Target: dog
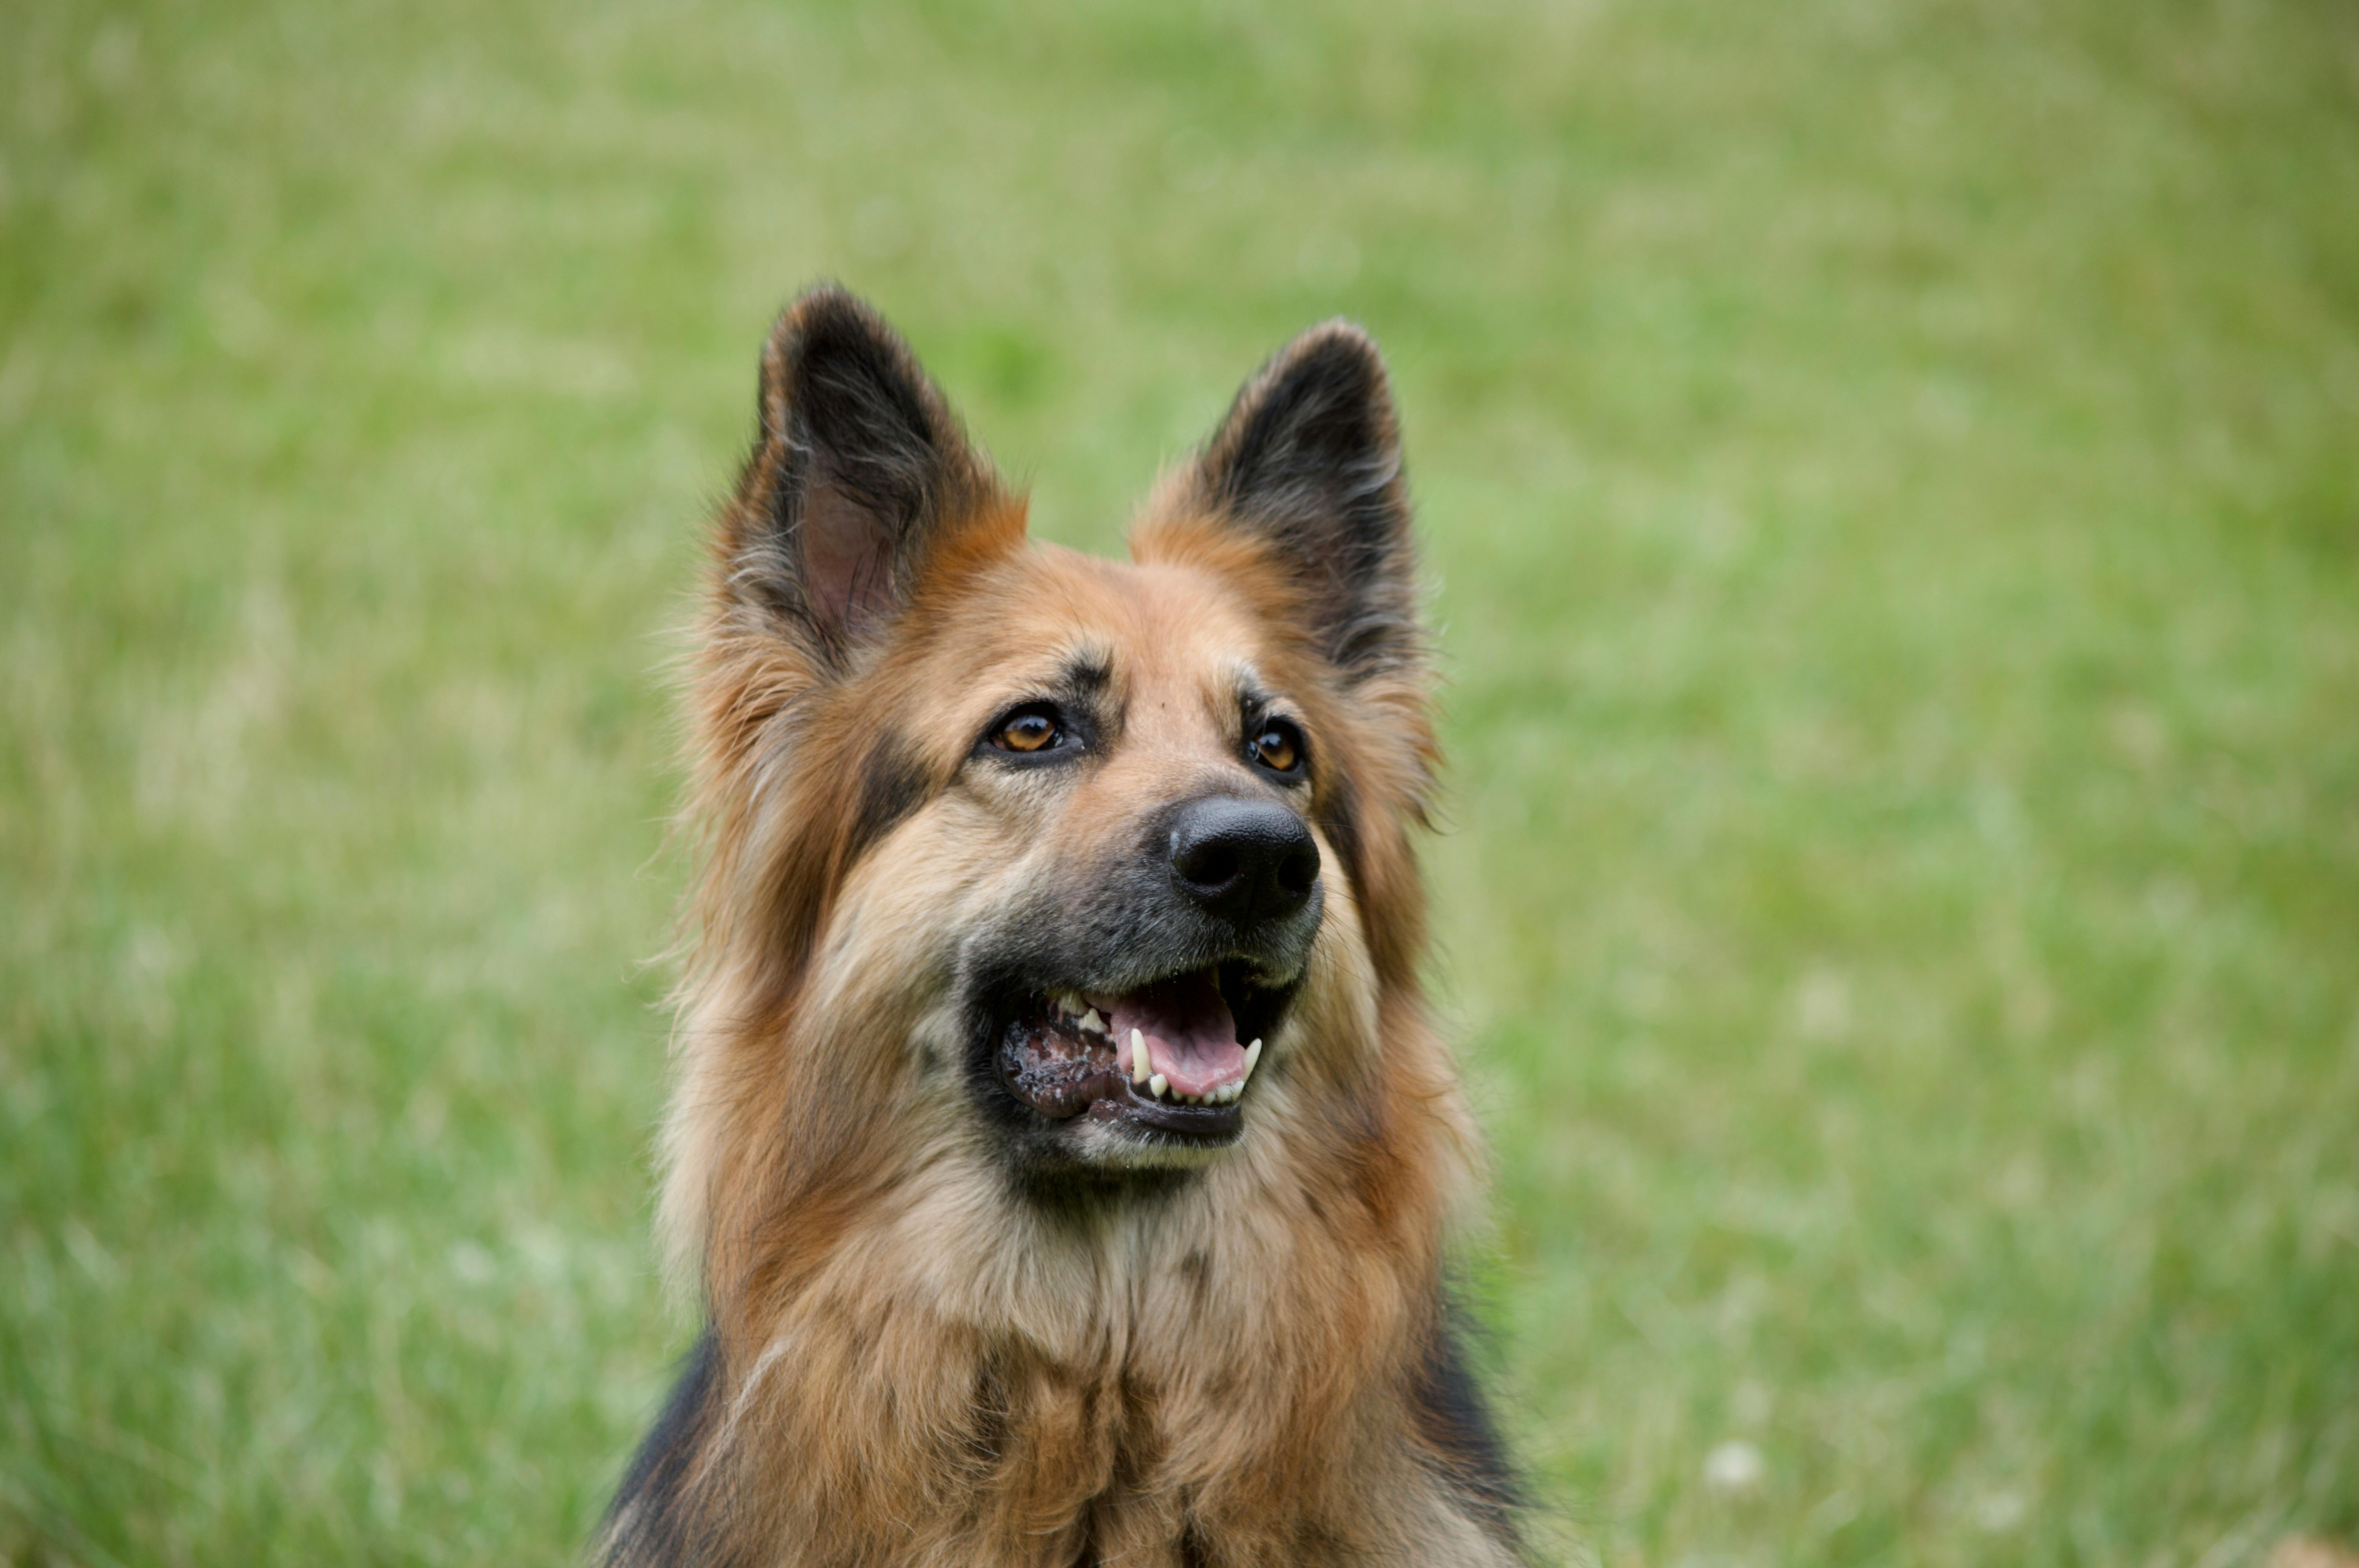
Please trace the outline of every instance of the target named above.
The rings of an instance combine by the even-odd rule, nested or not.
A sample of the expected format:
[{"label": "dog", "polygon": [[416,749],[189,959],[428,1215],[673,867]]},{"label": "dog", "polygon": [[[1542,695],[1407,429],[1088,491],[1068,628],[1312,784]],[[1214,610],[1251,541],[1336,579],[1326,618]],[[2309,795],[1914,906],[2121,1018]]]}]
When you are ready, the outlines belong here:
[{"label": "dog", "polygon": [[1027,541],[1025,504],[974,448],[901,338],[853,296],[821,287],[783,313],[761,361],[756,440],[715,529],[692,672],[690,805],[702,866],[690,895],[658,1224],[677,1281],[701,1300],[705,1330],[608,1512],[599,1549],[607,1564],[985,1565],[1506,1564],[1525,1561],[1520,1491],[1471,1374],[1446,1276],[1446,1237],[1471,1203],[1481,1158],[1467,1108],[1419,989],[1425,909],[1415,850],[1437,768],[1421,597],[1388,375],[1371,339],[1340,321],[1301,334],[1247,382],[1206,446],[1163,478],[1135,521],[1126,564]]}]

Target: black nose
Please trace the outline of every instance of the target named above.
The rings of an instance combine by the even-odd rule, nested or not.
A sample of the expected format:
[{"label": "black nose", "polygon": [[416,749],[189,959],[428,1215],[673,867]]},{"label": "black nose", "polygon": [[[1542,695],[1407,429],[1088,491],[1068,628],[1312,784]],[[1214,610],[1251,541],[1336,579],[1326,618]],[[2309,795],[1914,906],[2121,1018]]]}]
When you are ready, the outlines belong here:
[{"label": "black nose", "polygon": [[1170,858],[1174,884],[1182,893],[1241,930],[1295,913],[1307,901],[1320,871],[1320,852],[1307,827],[1294,813],[1273,802],[1257,802],[1229,796],[1210,796],[1184,803],[1171,818]]}]

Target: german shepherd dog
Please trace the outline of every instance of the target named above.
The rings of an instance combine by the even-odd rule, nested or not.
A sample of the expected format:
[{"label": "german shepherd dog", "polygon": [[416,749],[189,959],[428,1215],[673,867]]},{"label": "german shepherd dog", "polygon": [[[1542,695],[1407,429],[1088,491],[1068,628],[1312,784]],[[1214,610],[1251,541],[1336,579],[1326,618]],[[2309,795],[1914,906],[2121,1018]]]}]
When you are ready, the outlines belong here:
[{"label": "german shepherd dog", "polygon": [[601,1548],[609,1564],[985,1565],[1507,1564],[1522,1561],[1516,1487],[1468,1372],[1448,1303],[1443,1241],[1478,1164],[1468,1112],[1419,993],[1424,908],[1414,851],[1436,760],[1416,568],[1388,380],[1372,341],[1346,323],[1312,328],[1254,376],[1202,450],[1166,477],[1135,523],[1126,565],[1027,542],[1024,503],[974,449],[902,340],[856,298],[821,288],[785,312],[762,359],[756,441],[716,528],[693,681],[691,820],[701,834],[659,1219],[679,1281],[701,1296],[707,1327],[610,1509]]}]

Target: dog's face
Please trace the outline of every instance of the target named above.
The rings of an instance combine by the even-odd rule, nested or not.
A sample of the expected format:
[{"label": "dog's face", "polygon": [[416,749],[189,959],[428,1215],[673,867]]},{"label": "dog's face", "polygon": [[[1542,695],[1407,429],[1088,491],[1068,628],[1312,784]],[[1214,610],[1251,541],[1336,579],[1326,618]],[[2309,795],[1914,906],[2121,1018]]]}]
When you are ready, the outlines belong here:
[{"label": "dog's face", "polygon": [[963,1086],[984,1113],[1036,1157],[1137,1163],[1178,1159],[1234,1140],[1247,1113],[1252,1078],[1305,981],[1336,877],[1312,816],[1323,758],[1315,715],[1326,696],[1219,576],[1186,566],[1113,566],[1062,552],[1032,552],[998,561],[962,589],[910,689],[927,696],[902,718],[949,767],[948,782],[914,811],[860,887],[898,895],[923,884],[940,919],[925,947],[950,959],[941,968],[964,1043]]},{"label": "dog's face", "polygon": [[1381,989],[1413,967],[1419,934],[1407,827],[1419,815],[1430,756],[1405,503],[1382,368],[1365,337],[1341,326],[1308,333],[1250,384],[1203,454],[1167,480],[1134,534],[1130,564],[1025,544],[1020,514],[896,337],[847,296],[808,296],[782,323],[765,364],[762,435],[725,524],[702,691],[709,754],[727,763],[703,782],[723,840],[704,915],[790,1012],[802,1098],[875,1096],[929,1137],[954,1118],[1027,1173],[1112,1172],[1200,1163],[1245,1137],[1274,1080],[1341,1082],[1368,1069]]}]

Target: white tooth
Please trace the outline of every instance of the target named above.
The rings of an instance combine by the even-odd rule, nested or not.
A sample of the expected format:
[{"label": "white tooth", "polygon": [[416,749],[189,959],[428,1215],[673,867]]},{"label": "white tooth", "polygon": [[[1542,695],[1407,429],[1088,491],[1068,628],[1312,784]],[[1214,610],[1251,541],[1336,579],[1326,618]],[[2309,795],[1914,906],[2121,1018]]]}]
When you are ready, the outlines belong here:
[{"label": "white tooth", "polygon": [[1223,1087],[1223,1103],[1234,1103],[1240,1097],[1243,1087],[1242,1081],[1234,1081]]},{"label": "white tooth", "polygon": [[1158,1073],[1152,1075],[1147,1081],[1147,1086],[1151,1094],[1158,1098],[1165,1098],[1169,1084],[1164,1075]]},{"label": "white tooth", "polygon": [[1244,1076],[1238,1081],[1240,1089],[1250,1077],[1256,1065],[1262,1051],[1262,1041],[1256,1037],[1248,1046],[1245,1054],[1245,1066]]},{"label": "white tooth", "polygon": [[1152,1067],[1144,1043],[1137,1031],[1134,1031],[1131,1050],[1131,1077],[1134,1084],[1144,1084],[1151,1075]]},{"label": "white tooth", "polygon": [[1105,1033],[1105,1026],[1103,1021],[1094,1008],[1090,1008],[1081,1015],[1080,1023],[1081,1029],[1093,1033]]}]

